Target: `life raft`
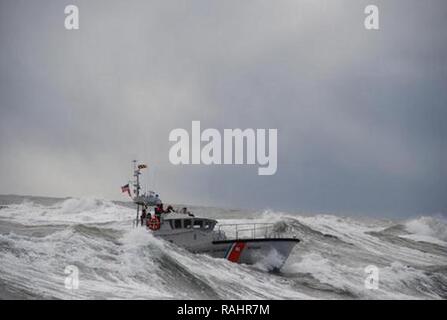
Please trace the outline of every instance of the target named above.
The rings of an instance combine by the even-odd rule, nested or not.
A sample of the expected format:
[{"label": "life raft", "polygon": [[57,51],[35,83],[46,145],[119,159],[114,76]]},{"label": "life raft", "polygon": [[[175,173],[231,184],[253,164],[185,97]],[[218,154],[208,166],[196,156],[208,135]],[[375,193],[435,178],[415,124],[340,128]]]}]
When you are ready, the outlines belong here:
[{"label": "life raft", "polygon": [[160,229],[161,226],[160,221],[157,217],[151,217],[151,218],[147,220],[147,227],[152,230],[156,230]]}]

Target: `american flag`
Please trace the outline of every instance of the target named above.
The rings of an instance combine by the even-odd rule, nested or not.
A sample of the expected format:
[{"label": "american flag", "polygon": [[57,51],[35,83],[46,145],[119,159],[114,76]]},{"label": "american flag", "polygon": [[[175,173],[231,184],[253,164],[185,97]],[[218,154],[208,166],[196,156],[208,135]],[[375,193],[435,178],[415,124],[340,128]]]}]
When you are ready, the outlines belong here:
[{"label": "american flag", "polygon": [[123,186],[122,185],[121,189],[123,193],[126,192],[130,195],[128,196],[131,196],[130,193],[130,191],[129,184],[127,184]]}]

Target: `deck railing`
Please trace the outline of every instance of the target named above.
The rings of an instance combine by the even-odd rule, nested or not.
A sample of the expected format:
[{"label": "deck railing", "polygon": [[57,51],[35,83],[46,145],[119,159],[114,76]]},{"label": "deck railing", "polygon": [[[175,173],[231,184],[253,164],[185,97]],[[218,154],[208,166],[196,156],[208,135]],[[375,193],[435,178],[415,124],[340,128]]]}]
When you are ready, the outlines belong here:
[{"label": "deck railing", "polygon": [[243,224],[217,224],[217,233],[216,240],[231,239],[248,239],[271,238],[282,238],[287,237],[286,233],[280,231],[274,224],[270,223],[247,223]]}]

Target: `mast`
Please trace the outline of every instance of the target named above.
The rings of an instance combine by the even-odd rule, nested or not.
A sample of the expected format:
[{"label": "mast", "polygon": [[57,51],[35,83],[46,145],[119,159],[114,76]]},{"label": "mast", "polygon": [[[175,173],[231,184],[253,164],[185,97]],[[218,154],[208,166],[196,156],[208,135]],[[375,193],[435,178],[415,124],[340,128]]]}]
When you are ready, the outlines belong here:
[{"label": "mast", "polygon": [[147,191],[140,195],[141,186],[139,177],[141,174],[141,170],[147,168],[147,164],[137,164],[137,160],[133,160],[133,175],[134,179],[132,183],[134,194],[133,198],[133,202],[137,204],[137,208],[136,225],[138,225],[140,220],[140,205],[144,211],[150,206],[158,205],[162,201],[157,197],[159,196],[152,191],[151,190],[148,194]]},{"label": "mast", "polygon": [[[140,172],[138,168],[137,170],[137,160],[133,160],[133,168],[134,174],[133,174],[135,179],[133,184],[134,188],[134,196],[135,194],[134,200],[135,202],[135,199],[138,199],[139,195],[140,186],[139,179]],[[137,228],[139,224],[139,208],[140,206],[138,202],[137,203],[137,211],[135,224]]]},{"label": "mast", "polygon": [[133,175],[135,178],[133,185],[134,187],[134,193],[136,196],[137,198],[139,195],[140,187],[139,176],[141,173],[139,168],[137,168],[137,160],[133,160],[133,169],[134,173]]}]

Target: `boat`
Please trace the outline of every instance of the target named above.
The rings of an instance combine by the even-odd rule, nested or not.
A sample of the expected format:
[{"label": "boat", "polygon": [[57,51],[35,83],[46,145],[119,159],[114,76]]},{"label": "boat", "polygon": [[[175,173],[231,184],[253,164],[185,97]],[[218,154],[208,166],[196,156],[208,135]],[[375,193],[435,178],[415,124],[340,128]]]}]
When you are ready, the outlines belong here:
[{"label": "boat", "polygon": [[184,248],[193,253],[206,254],[212,257],[226,259],[232,262],[250,265],[265,261],[270,269],[279,270],[285,262],[294,248],[301,241],[295,236],[286,235],[283,224],[259,223],[220,224],[217,220],[203,217],[198,217],[184,208],[176,211],[170,205],[167,210],[163,210],[163,203],[158,194],[152,191],[141,192],[139,177],[142,169],[148,168],[146,165],[137,165],[134,159],[134,180],[132,184],[134,188],[134,194],[132,198],[137,208],[137,213],[134,226],[146,227],[154,236]]}]

